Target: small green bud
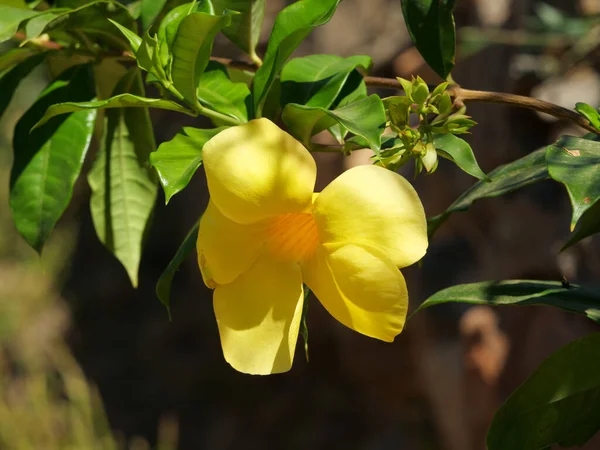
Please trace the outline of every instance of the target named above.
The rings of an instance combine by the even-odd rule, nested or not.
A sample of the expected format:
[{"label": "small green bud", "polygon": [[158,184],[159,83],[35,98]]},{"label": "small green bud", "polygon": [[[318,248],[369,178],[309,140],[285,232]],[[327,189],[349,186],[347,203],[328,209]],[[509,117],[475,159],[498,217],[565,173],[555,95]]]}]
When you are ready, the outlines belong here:
[{"label": "small green bud", "polygon": [[432,92],[431,97],[432,95],[432,98],[442,94],[445,93],[447,86],[448,88],[449,83],[447,82],[443,82],[437,86]]},{"label": "small green bud", "polygon": [[440,97],[437,103],[438,111],[439,109],[440,114],[445,114],[449,112],[451,110],[452,106],[452,100],[449,94],[447,93],[443,93]]},{"label": "small green bud", "polygon": [[438,160],[437,152],[434,147],[432,143],[427,143],[425,147],[426,147],[426,151],[424,155],[423,155],[421,159],[423,164],[423,166],[428,173],[431,173],[437,168]]},{"label": "small green bud", "polygon": [[402,87],[405,92],[406,96],[410,99],[412,99],[412,95],[413,85],[410,81],[400,77],[397,77],[397,79],[402,86]]},{"label": "small green bud", "polygon": [[413,81],[412,96],[413,101],[419,105],[423,105],[427,99],[429,95],[429,89],[426,83],[418,76],[417,79]]}]

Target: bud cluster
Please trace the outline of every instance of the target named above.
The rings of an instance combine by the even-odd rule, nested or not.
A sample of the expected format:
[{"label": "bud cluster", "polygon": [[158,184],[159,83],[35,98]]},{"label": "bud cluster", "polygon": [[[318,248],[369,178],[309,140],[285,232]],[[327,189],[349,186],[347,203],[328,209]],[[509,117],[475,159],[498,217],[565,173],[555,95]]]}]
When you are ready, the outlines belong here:
[{"label": "bud cluster", "polygon": [[[438,164],[438,155],[433,142],[434,134],[460,134],[467,133],[470,128],[476,124],[469,116],[465,115],[466,107],[462,105],[455,105],[448,91],[449,82],[443,82],[430,92],[429,87],[419,76],[411,81],[399,77],[398,80],[405,91],[405,95],[390,97],[383,99],[386,110],[389,128],[394,132],[394,136],[388,137],[375,163],[395,170],[406,163],[413,157],[415,161],[416,173],[420,173],[424,168],[428,174],[434,172]],[[411,117],[416,117],[418,122],[416,127],[411,126]]]}]

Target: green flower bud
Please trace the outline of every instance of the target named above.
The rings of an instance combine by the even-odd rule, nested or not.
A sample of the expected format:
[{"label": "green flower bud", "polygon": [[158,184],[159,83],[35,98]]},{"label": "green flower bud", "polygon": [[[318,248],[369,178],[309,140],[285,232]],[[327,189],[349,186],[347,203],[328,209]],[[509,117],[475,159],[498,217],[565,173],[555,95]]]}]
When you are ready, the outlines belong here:
[{"label": "green flower bud", "polygon": [[431,173],[437,168],[438,160],[437,152],[434,147],[432,143],[427,143],[425,147],[426,147],[426,151],[424,155],[423,155],[421,159],[423,164],[423,166],[428,173]]},{"label": "green flower bud", "polygon": [[427,99],[429,95],[429,89],[426,83],[418,76],[417,79],[413,81],[412,96],[413,101],[419,105],[423,105]]}]

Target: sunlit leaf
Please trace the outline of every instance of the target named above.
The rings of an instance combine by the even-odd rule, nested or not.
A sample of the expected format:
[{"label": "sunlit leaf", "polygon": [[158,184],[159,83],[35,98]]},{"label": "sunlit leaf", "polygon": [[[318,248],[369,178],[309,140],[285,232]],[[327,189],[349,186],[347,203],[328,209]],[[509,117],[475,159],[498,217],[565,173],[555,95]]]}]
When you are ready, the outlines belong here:
[{"label": "sunlit leaf", "polygon": [[270,89],[285,63],[292,53],[313,29],[328,22],[332,16],[341,0],[300,0],[283,9],[277,16],[270,36],[266,53],[263,64],[256,73],[253,85],[254,108],[256,117],[261,117],[264,104]]},{"label": "sunlit leaf", "polygon": [[373,95],[365,99],[355,102],[333,111],[322,108],[295,104],[287,104],[283,113],[283,119],[290,132],[305,145],[310,148],[310,140],[313,135],[338,123],[342,125],[351,132],[365,139],[369,146],[374,152],[378,153],[381,146],[381,135],[385,129],[386,117],[383,103],[377,95]]},{"label": "sunlit leaf", "polygon": [[315,106],[329,109],[343,92],[345,87],[349,93],[356,89],[362,81],[362,76],[351,77],[355,69],[360,68],[364,71],[368,71],[372,64],[370,56],[355,56],[344,58],[334,55],[324,55],[318,54],[290,60],[283,68],[281,73],[282,91],[282,104],[293,103],[304,104],[310,106]]},{"label": "sunlit leaf", "polygon": [[597,129],[600,129],[600,113],[595,109],[591,106],[585,103],[579,102],[576,105],[575,109],[589,121],[591,125]]},{"label": "sunlit leaf", "polygon": [[161,11],[164,7],[168,0],[142,0],[141,7],[141,17],[142,25],[144,29],[148,29],[152,24]]},{"label": "sunlit leaf", "polygon": [[600,142],[587,139],[569,136],[562,136],[558,141],[548,147],[546,154],[549,174],[555,180],[562,183],[566,187],[572,206],[571,230],[573,230],[582,215],[600,199]]},{"label": "sunlit leaf", "polygon": [[53,82],[17,123],[13,142],[14,158],[11,176],[9,201],[16,228],[31,247],[40,252],[56,223],[70,202],[74,184],[80,172],[93,133],[96,111],[85,111],[55,118],[30,133],[31,128],[40,118],[50,104],[70,99],[82,100],[94,96],[92,81],[87,67],[66,73],[64,77]]},{"label": "sunlit leaf", "polygon": [[196,92],[200,78],[209,61],[212,50],[213,41],[215,36],[222,28],[230,23],[231,17],[229,13],[218,16],[197,12],[186,16],[179,25],[172,50],[173,58],[171,75],[174,86],[177,90],[190,105],[195,106],[199,104]]},{"label": "sunlit leaf", "polygon": [[[148,156],[155,148],[154,135],[147,108],[118,108],[108,110],[106,114],[104,137],[92,169],[88,178],[92,193],[90,202],[93,221],[99,239],[117,258],[124,266],[134,287],[138,284],[138,272],[142,249],[143,239],[155,201],[157,192],[157,182],[153,172],[149,165]],[[128,91],[134,95],[145,95],[138,69],[132,69],[117,86],[115,95]]]},{"label": "sunlit leaf", "polygon": [[229,78],[226,67],[219,63],[211,60],[200,79],[197,93],[199,100],[202,105],[236,119],[241,123],[247,122],[249,118],[248,111],[251,107],[250,91],[248,87],[245,83],[234,83]]},{"label": "sunlit leaf", "polygon": [[120,94],[105,100],[82,102],[72,102],[58,103],[50,107],[46,112],[36,127],[40,126],[55,116],[75,111],[96,109],[133,108],[145,108],[150,107],[174,111],[194,116],[195,114],[186,108],[172,101],[168,100],[147,98],[134,95],[129,93]]},{"label": "sunlit leaf", "polygon": [[222,11],[227,9],[241,13],[232,16],[231,24],[223,29],[223,33],[234,43],[248,54],[252,60],[257,61],[256,48],[260,37],[265,8],[265,0],[211,0],[217,10]]},{"label": "sunlit leaf", "polygon": [[12,38],[17,31],[21,23],[25,20],[41,13],[25,8],[19,8],[7,5],[0,5],[0,43]]},{"label": "sunlit leaf", "polygon": [[440,155],[452,161],[465,172],[481,180],[489,180],[478,164],[472,149],[470,145],[464,140],[452,134],[437,134],[433,136],[433,144]]},{"label": "sunlit leaf", "polygon": [[155,152],[150,154],[150,160],[151,164],[156,170],[164,190],[166,203],[168,203],[172,196],[184,189],[190,181],[193,175],[202,163],[202,148],[207,141],[225,128],[205,129],[200,129],[189,127],[184,127],[172,140],[162,143]]}]

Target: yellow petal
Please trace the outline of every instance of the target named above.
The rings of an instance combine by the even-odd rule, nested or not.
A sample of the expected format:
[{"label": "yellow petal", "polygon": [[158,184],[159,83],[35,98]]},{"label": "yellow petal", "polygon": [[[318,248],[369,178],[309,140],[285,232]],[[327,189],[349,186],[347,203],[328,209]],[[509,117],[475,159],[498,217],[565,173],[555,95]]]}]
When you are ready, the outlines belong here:
[{"label": "yellow petal", "polygon": [[232,283],[217,287],[214,292],[214,309],[218,325],[224,356],[228,363],[240,372],[263,375],[288,371],[291,367],[295,351],[302,311],[303,295],[301,272],[298,264],[277,262],[263,255],[256,262],[249,271],[240,276]]},{"label": "yellow petal", "polygon": [[207,142],[203,148],[203,158],[209,191],[213,202],[225,216],[239,223],[252,223],[278,214],[300,212],[310,205],[316,177],[316,164],[310,153],[297,141],[266,118],[262,118],[226,129]]},{"label": "yellow petal", "polygon": [[266,236],[267,225],[262,223],[243,225],[234,222],[225,217],[214,204],[210,202],[200,221],[197,245],[198,262],[206,285],[212,288],[216,284],[226,284],[232,282],[235,278],[249,269],[258,257],[263,247]]},{"label": "yellow petal", "polygon": [[388,342],[393,341],[394,337],[401,332],[404,325],[408,306],[408,293],[403,276],[391,260],[379,249],[350,244],[339,247],[319,246],[312,259],[303,265],[303,279],[330,314],[344,325],[362,334]]},{"label": "yellow petal", "polygon": [[422,204],[414,189],[406,179],[396,173],[377,166],[357,166],[343,173],[325,188],[314,202],[315,216],[322,242],[340,244],[353,243],[376,247],[387,253],[396,266],[405,267],[421,259],[425,253],[428,245],[427,238],[426,220]]}]

